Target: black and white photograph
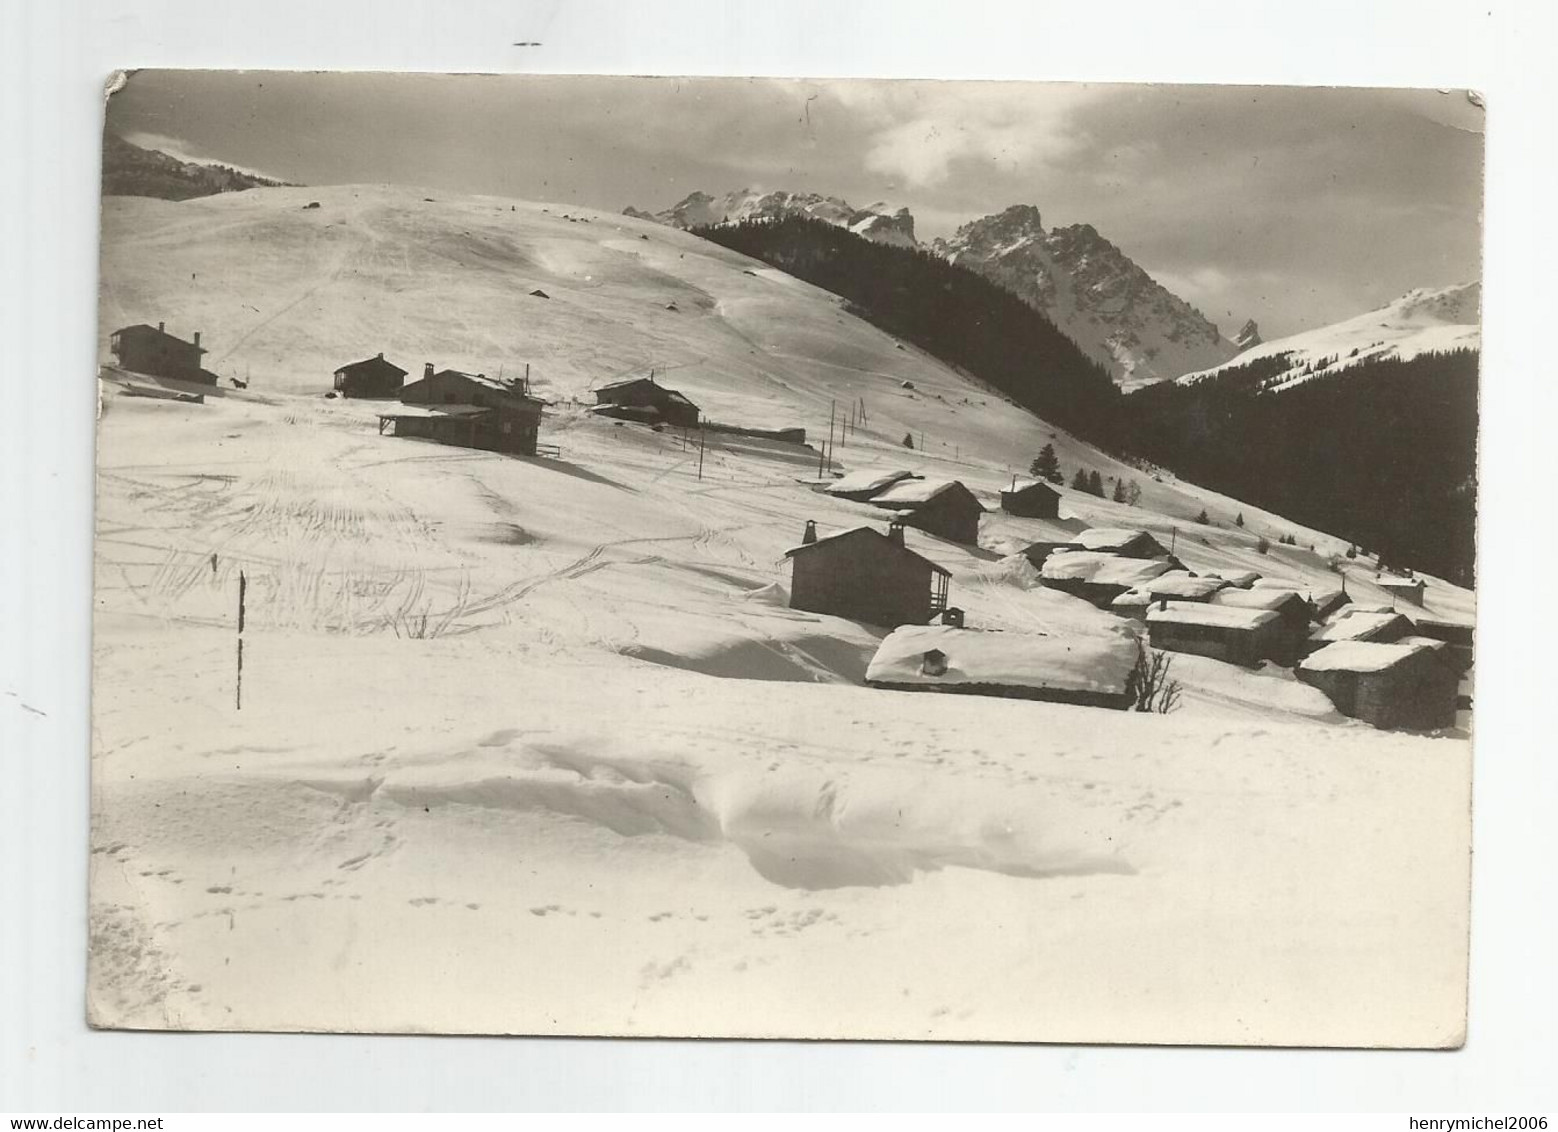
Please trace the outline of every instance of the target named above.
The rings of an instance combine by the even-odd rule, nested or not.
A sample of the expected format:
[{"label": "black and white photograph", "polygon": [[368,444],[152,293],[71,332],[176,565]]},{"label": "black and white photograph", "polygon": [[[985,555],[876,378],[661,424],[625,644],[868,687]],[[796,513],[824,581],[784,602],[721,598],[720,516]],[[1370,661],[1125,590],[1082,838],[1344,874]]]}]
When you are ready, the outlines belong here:
[{"label": "black and white photograph", "polygon": [[106,97],[98,298],[88,1019],[105,1029],[1454,1048],[1466,1039],[1475,677],[1484,99],[1459,89],[146,69],[119,74]]}]

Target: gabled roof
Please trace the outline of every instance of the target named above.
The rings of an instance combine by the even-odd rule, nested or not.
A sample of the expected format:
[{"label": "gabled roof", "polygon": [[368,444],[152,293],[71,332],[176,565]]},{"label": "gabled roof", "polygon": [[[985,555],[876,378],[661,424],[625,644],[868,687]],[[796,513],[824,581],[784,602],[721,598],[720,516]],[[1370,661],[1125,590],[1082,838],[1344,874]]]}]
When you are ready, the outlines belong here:
[{"label": "gabled roof", "polygon": [[640,376],[611,382],[594,388],[596,393],[613,391],[632,387],[642,384],[649,384],[661,388],[652,378]]},{"label": "gabled roof", "polygon": [[1410,638],[1396,643],[1383,643],[1353,640],[1339,641],[1322,647],[1300,662],[1299,668],[1308,671],[1341,671],[1368,673],[1385,671],[1421,652],[1438,652],[1444,642],[1430,641],[1420,638]]},{"label": "gabled roof", "polygon": [[835,495],[860,493],[867,494],[875,494],[900,481],[914,477],[912,472],[904,470],[876,469],[860,469],[849,473],[826,485],[823,491]]},{"label": "gabled roof", "polygon": [[[445,369],[435,372],[434,377],[452,376],[461,378],[507,396],[543,404],[541,399],[526,393],[518,384],[500,380],[483,374],[473,374],[451,369]],[[407,388],[427,379],[420,378],[415,382],[410,383]]]},{"label": "gabled roof", "polygon": [[1147,601],[1165,598],[1181,598],[1195,600],[1207,598],[1226,587],[1226,583],[1219,579],[1191,575],[1187,572],[1171,570],[1138,585],[1116,600],[1116,604],[1130,604],[1134,601]]},{"label": "gabled roof", "polygon": [[1106,553],[1078,550],[1053,552],[1044,561],[1041,571],[1042,578],[1049,581],[1067,581],[1105,585],[1118,585],[1128,589],[1147,583],[1172,569],[1166,560],[1127,558]]},{"label": "gabled roof", "polygon": [[1060,493],[1053,485],[1041,480],[1019,480],[1013,487],[1003,490],[1002,494],[1022,494],[1035,489],[1042,489],[1049,494],[1059,497]]},{"label": "gabled roof", "polygon": [[1279,610],[1297,603],[1307,606],[1307,602],[1303,595],[1294,590],[1265,587],[1247,590],[1235,588],[1221,590],[1212,597],[1212,602],[1219,605],[1252,609]]},{"label": "gabled roof", "polygon": [[407,371],[388,361],[381,354],[379,355],[341,366],[334,372],[339,373],[351,373],[377,371],[391,371],[396,374],[402,376],[406,375]]},{"label": "gabled roof", "polygon": [[824,547],[835,548],[847,540],[853,540],[865,536],[870,536],[888,548],[916,559],[928,566],[935,572],[950,577],[950,571],[940,565],[900,544],[894,543],[885,535],[871,527],[861,526],[823,537],[814,542],[789,549],[784,553],[787,558]]},{"label": "gabled roof", "polygon": [[475,405],[453,404],[430,406],[407,404],[392,410],[387,409],[377,414],[380,419],[403,418],[473,418],[495,413],[494,409]]},{"label": "gabled roof", "polygon": [[1348,609],[1311,634],[1309,640],[1322,642],[1337,641],[1366,641],[1387,632],[1393,632],[1403,628],[1410,630],[1411,622],[1400,614],[1391,612],[1374,612],[1356,609]]},{"label": "gabled roof", "polygon": [[1153,607],[1146,612],[1149,627],[1156,624],[1187,625],[1234,629],[1254,629],[1278,620],[1277,612],[1201,603],[1171,603],[1165,608]]},{"label": "gabled roof", "polygon": [[1122,528],[1091,528],[1078,533],[1077,540],[1085,550],[1103,552],[1117,551],[1128,546],[1132,543],[1144,538],[1157,542],[1156,538],[1145,530]]},{"label": "gabled roof", "polygon": [[123,334],[127,332],[139,332],[168,339],[184,347],[197,351],[202,354],[208,352],[204,347],[200,347],[189,341],[180,338],[163,330],[145,323],[126,326],[112,332],[111,337]]},{"label": "gabled roof", "polygon": [[925,506],[937,498],[951,492],[960,491],[968,497],[980,511],[985,510],[967,487],[957,480],[936,480],[915,479],[900,481],[870,498],[869,502],[878,506],[899,509],[912,509]]}]

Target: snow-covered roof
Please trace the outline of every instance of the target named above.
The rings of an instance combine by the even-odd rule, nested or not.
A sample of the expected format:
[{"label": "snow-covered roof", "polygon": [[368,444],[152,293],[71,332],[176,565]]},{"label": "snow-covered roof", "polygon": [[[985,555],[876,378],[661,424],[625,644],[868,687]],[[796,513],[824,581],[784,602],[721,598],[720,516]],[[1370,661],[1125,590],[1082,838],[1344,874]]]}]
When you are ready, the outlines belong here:
[{"label": "snow-covered roof", "polygon": [[1377,579],[1375,584],[1389,591],[1411,591],[1426,588],[1426,583],[1420,578],[1387,577]]},{"label": "snow-covered roof", "polygon": [[491,408],[472,405],[452,404],[433,406],[425,406],[413,404],[400,404],[391,409],[386,409],[376,413],[380,419],[403,418],[425,418],[473,417],[494,412]]},{"label": "snow-covered roof", "polygon": [[1226,587],[1227,583],[1220,579],[1193,575],[1186,571],[1170,570],[1140,587],[1141,590],[1153,597],[1203,598],[1216,593]]},{"label": "snow-covered roof", "polygon": [[404,376],[407,371],[384,358],[383,353],[375,356],[341,366],[334,372],[339,373],[354,373],[360,371],[385,370],[391,371]]},{"label": "snow-covered roof", "polygon": [[1221,578],[1232,586],[1244,588],[1259,584],[1261,580],[1261,575],[1254,571],[1220,570],[1216,571],[1207,571],[1203,576]]},{"label": "snow-covered roof", "polygon": [[1211,599],[1214,604],[1232,607],[1251,609],[1278,610],[1294,601],[1307,603],[1303,595],[1294,590],[1269,587],[1247,590],[1233,588],[1225,589],[1215,594]]},{"label": "snow-covered roof", "polygon": [[1410,638],[1394,643],[1383,643],[1353,640],[1338,641],[1325,646],[1300,662],[1299,669],[1311,671],[1381,672],[1420,652],[1437,651],[1430,646],[1443,647],[1443,642],[1435,642],[1422,638]]},{"label": "snow-covered roof", "polygon": [[[867,669],[867,681],[925,685],[982,684],[1108,694],[1123,694],[1138,652],[1134,641],[1125,636],[1090,638],[1041,636],[1014,632],[992,632],[933,625],[898,627],[884,639]],[[945,656],[945,674],[928,675],[921,671],[926,653],[936,649]]]},{"label": "snow-covered roof", "polygon": [[878,506],[910,508],[926,504],[935,498],[949,491],[960,488],[967,492],[967,488],[955,480],[937,480],[914,479],[902,480],[883,491],[871,497],[870,502]]},{"label": "snow-covered roof", "polygon": [[1046,481],[1033,479],[1019,480],[1011,487],[1004,490],[1002,494],[1022,493],[1034,488],[1042,488],[1051,494],[1058,496],[1059,492],[1055,487]]},{"label": "snow-covered roof", "polygon": [[1148,625],[1192,625],[1233,629],[1254,629],[1278,620],[1277,612],[1202,603],[1171,603],[1165,608],[1154,606],[1147,611]]},{"label": "snow-covered roof", "polygon": [[876,493],[901,480],[911,477],[913,473],[905,470],[859,469],[829,483],[823,490],[830,494]]},{"label": "snow-covered roof", "polygon": [[950,577],[950,571],[937,563],[898,543],[894,543],[885,535],[871,527],[861,526],[820,537],[815,541],[785,550],[785,556],[790,557],[849,539],[868,536],[893,547],[900,552],[917,559],[929,566],[936,572]]},{"label": "snow-covered roof", "polygon": [[1090,582],[1103,585],[1120,585],[1129,588],[1146,583],[1170,570],[1169,564],[1162,560],[1123,558],[1115,555],[1084,550],[1074,551],[1058,551],[1045,558],[1041,572],[1044,579],[1054,581],[1073,581]]},{"label": "snow-covered roof", "polygon": [[1140,529],[1117,528],[1092,528],[1079,532],[1076,539],[1085,550],[1102,552],[1117,551],[1144,537],[1151,538],[1149,533]]},{"label": "snow-covered roof", "polygon": [[1411,623],[1399,614],[1391,612],[1375,612],[1349,607],[1311,634],[1310,639],[1316,641],[1362,641],[1391,628],[1395,622]]}]

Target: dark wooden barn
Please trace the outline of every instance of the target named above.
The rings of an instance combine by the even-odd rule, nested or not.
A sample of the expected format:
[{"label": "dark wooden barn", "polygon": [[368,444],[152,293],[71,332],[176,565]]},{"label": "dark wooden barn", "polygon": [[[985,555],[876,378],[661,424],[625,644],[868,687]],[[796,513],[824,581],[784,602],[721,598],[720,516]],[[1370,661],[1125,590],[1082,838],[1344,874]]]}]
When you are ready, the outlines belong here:
[{"label": "dark wooden barn", "polygon": [[[600,415],[619,415],[625,419],[640,420],[647,419],[680,427],[697,427],[700,413],[698,406],[678,391],[656,383],[652,374],[646,378],[636,378],[615,382],[596,389],[597,411]],[[614,409],[632,411],[614,413]]]},{"label": "dark wooden barn", "polygon": [[907,525],[952,541],[969,545],[977,545],[980,519],[985,510],[970,490],[959,481],[902,480],[869,499],[873,505],[898,512]]},{"label": "dark wooden barn", "polygon": [[344,397],[353,398],[395,398],[399,396],[407,371],[387,361],[382,352],[373,357],[343,366],[334,373],[334,389]]},{"label": "dark wooden barn", "polygon": [[1340,712],[1383,729],[1402,728],[1425,731],[1454,725],[1460,672],[1445,652],[1448,646],[1443,642],[1415,637],[1393,643],[1346,641],[1329,644],[1303,660],[1295,671],[1298,679],[1323,691]]},{"label": "dark wooden barn", "polygon": [[[790,607],[878,625],[924,624],[947,607],[950,571],[905,547],[903,524],[894,522],[885,535],[870,527],[861,527],[805,543],[786,552],[791,561]],[[808,524],[807,538],[814,538],[815,528]]]},{"label": "dark wooden barn", "polygon": [[1282,623],[1278,614],[1269,610],[1247,609],[1201,603],[1161,602],[1149,609],[1146,616],[1152,648],[1195,654],[1251,668],[1270,656],[1281,646]]},{"label": "dark wooden barn", "polygon": [[1034,518],[1057,518],[1060,493],[1048,484],[1039,480],[1024,484],[1016,484],[1010,489],[1001,491],[1001,509],[1007,513],[1018,516]]},{"label": "dark wooden barn", "polygon": [[1303,595],[1293,590],[1264,587],[1248,589],[1228,588],[1213,595],[1210,600],[1213,604],[1245,609],[1266,610],[1278,613],[1282,630],[1277,634],[1270,658],[1287,667],[1294,665],[1305,650],[1307,638],[1310,634],[1314,608]]},{"label": "dark wooden barn", "polygon": [[[403,403],[442,410],[442,417],[459,417],[467,428],[463,435],[455,424],[411,425],[410,429],[431,428],[439,433],[432,438],[445,442],[524,455],[536,455],[540,420],[544,402],[530,395],[521,382],[503,382],[480,374],[470,374],[448,369],[435,372],[431,363],[426,364],[423,378],[402,387],[399,398]],[[384,414],[384,420],[396,419],[396,435],[430,435],[404,430],[395,414]],[[484,410],[478,413],[450,411],[455,408]],[[466,439],[448,439],[461,434]]]},{"label": "dark wooden barn", "polygon": [[193,341],[186,341],[165,332],[165,323],[159,322],[156,327],[145,324],[136,324],[114,331],[110,339],[110,348],[120,367],[133,372],[207,385],[216,385],[218,376],[202,368],[201,359],[207,351],[200,346],[200,332],[194,332]]}]

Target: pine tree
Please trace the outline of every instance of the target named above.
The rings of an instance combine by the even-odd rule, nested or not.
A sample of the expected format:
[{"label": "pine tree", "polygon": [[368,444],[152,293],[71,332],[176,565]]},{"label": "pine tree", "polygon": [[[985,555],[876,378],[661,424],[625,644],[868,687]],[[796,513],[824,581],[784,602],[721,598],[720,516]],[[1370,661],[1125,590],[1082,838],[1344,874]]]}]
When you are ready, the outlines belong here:
[{"label": "pine tree", "polygon": [[1210,521],[1208,514],[1204,508],[1199,513],[1195,521],[1200,524],[1208,524]]},{"label": "pine tree", "polygon": [[1112,501],[1118,503],[1124,503],[1128,501],[1124,480],[1117,480],[1115,486],[1112,498]]},{"label": "pine tree", "polygon": [[1241,511],[1236,516],[1235,522],[1237,527],[1244,528],[1245,522]]},{"label": "pine tree", "polygon": [[1046,444],[1041,450],[1030,466],[1030,475],[1052,482],[1058,482],[1062,479],[1058,460],[1052,444]]},{"label": "pine tree", "polygon": [[1071,483],[1072,489],[1087,492],[1089,489],[1088,478],[1085,470],[1079,467],[1076,472]]},{"label": "pine tree", "polygon": [[1127,490],[1127,501],[1130,506],[1139,506],[1142,494],[1142,491],[1139,485],[1135,480],[1131,480]]},{"label": "pine tree", "polygon": [[1103,481],[1100,474],[1095,470],[1090,473],[1087,488],[1090,493],[1102,498],[1104,497]]},{"label": "pine tree", "polygon": [[906,432],[901,444],[906,448],[913,449],[914,447],[912,432]]}]

